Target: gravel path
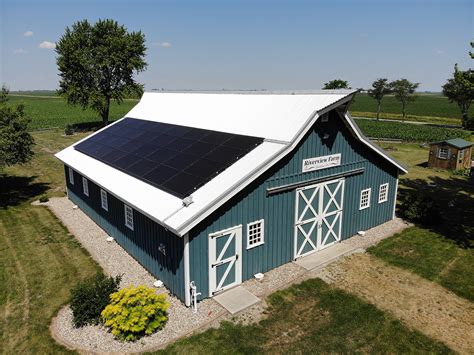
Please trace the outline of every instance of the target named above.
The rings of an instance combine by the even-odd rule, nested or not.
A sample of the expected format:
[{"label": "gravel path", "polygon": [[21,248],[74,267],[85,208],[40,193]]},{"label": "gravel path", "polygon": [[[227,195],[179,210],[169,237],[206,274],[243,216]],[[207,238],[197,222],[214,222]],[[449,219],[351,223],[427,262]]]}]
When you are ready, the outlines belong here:
[{"label": "gravel path", "polygon": [[[168,290],[164,287],[156,290],[160,293],[168,293],[170,305],[169,312],[169,320],[164,329],[133,343],[126,343],[116,340],[103,326],[88,326],[77,329],[72,326],[72,313],[69,307],[64,307],[52,322],[51,329],[54,339],[70,348],[96,352],[139,352],[158,348],[198,329],[202,329],[227,313],[219,304],[212,299],[207,299],[199,303],[198,313],[194,313],[175,297],[170,295]],[[113,276],[123,274],[121,288],[131,284],[152,286],[156,279],[122,248],[115,242],[106,242],[107,234],[78,208],[73,208],[73,203],[65,197],[63,198],[52,198],[45,204],[49,207],[81,244],[101,266],[106,274]]]}]

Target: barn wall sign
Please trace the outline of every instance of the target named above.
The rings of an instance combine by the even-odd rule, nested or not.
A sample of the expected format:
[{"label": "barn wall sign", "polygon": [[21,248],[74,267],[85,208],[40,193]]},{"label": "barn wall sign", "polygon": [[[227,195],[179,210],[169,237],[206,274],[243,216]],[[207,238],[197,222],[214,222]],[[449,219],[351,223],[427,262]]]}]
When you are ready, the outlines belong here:
[{"label": "barn wall sign", "polygon": [[340,153],[318,157],[311,158],[303,160],[302,165],[302,172],[307,172],[312,171],[319,170],[331,167],[340,166],[341,164],[341,159],[342,155]]}]

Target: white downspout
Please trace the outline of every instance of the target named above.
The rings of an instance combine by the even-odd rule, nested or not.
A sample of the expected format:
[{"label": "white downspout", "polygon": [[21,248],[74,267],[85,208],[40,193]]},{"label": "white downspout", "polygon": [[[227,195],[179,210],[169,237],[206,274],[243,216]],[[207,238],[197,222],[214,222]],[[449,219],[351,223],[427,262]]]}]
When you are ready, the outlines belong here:
[{"label": "white downspout", "polygon": [[185,305],[188,307],[192,306],[191,305],[190,274],[189,248],[189,235],[190,234],[186,233],[183,238],[184,248],[183,254],[184,262],[184,279],[185,301]]},{"label": "white downspout", "polygon": [[396,218],[395,217],[396,206],[397,200],[398,190],[398,186],[399,180],[397,175],[397,178],[395,186],[394,202],[393,205],[393,212],[392,219]]}]

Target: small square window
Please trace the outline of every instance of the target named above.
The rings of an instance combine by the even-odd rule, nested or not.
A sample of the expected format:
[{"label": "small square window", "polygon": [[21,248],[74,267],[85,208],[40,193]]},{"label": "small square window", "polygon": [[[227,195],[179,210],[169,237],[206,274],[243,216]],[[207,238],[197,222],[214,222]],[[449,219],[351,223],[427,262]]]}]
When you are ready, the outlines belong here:
[{"label": "small square window", "polygon": [[104,210],[108,211],[108,199],[107,192],[102,189],[100,190],[101,196],[101,206]]},{"label": "small square window", "polygon": [[327,112],[325,115],[324,113],[321,117],[321,122],[328,122],[329,116]]},{"label": "small square window", "polygon": [[464,149],[463,149],[459,151],[459,159],[463,159],[464,157]]},{"label": "small square window", "polygon": [[73,170],[70,166],[68,169],[69,181],[71,185],[74,185],[74,177]]},{"label": "small square window", "polygon": [[82,179],[83,191],[84,195],[89,196],[88,181],[85,177],[82,177]]},{"label": "small square window", "polygon": [[448,159],[449,155],[449,150],[446,148],[439,148],[438,151],[438,158],[443,159]]},{"label": "small square window", "polygon": [[125,225],[130,229],[133,231],[134,229],[133,213],[133,209],[129,206],[128,205],[124,205],[125,215]]},{"label": "small square window", "polygon": [[389,184],[387,183],[383,183],[385,184],[381,184],[379,188],[379,194],[378,203],[386,202],[388,199],[388,190]]},{"label": "small square window", "polygon": [[247,224],[247,249],[248,249],[264,244],[264,221],[263,219]]},{"label": "small square window", "polygon": [[359,209],[361,210],[370,207],[370,203],[371,189],[369,188],[361,191],[360,198],[360,205]]}]

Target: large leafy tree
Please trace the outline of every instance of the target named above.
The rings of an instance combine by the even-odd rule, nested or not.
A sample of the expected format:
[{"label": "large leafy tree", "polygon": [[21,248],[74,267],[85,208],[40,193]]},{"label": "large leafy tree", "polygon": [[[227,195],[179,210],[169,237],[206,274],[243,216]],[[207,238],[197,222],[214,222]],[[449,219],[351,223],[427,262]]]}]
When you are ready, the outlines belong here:
[{"label": "large leafy tree", "polygon": [[134,74],[144,71],[147,65],[144,59],[146,50],[144,33],[140,32],[128,32],[126,28],[113,20],[107,19],[91,24],[86,20],[74,23],[71,28],[67,27],[65,32],[56,45],[57,61],[61,79],[59,93],[66,98],[69,104],[80,105],[84,109],[89,107],[96,111],[100,114],[104,125],[108,124],[111,99],[120,103],[129,95],[141,95],[144,87],[135,81]]},{"label": "large leafy tree", "polygon": [[444,95],[452,102],[456,103],[460,107],[462,118],[462,124],[464,128],[474,128],[474,120],[469,120],[468,112],[474,97],[474,72],[470,70],[463,71],[458,69],[457,63],[454,68],[454,73],[452,78],[448,79],[446,83],[442,86]]},{"label": "large leafy tree", "polygon": [[390,93],[390,86],[388,82],[388,79],[384,78],[379,78],[372,83],[372,88],[368,90],[368,95],[373,98],[377,101],[377,120],[379,120],[380,113],[381,109],[381,105],[383,98],[386,94]]},{"label": "large leafy tree", "polygon": [[351,89],[347,81],[340,79],[334,79],[336,80],[332,80],[326,83],[324,83],[323,90],[340,89]]},{"label": "large leafy tree", "polygon": [[0,172],[4,167],[16,164],[25,163],[29,161],[33,155],[32,149],[34,142],[32,137],[27,130],[30,119],[24,114],[24,106],[20,104],[13,107],[8,102],[8,89],[3,85],[0,95]]},{"label": "large leafy tree", "polygon": [[420,83],[413,83],[405,79],[399,79],[391,82],[389,86],[391,91],[394,95],[395,99],[402,103],[402,116],[404,120],[406,116],[406,107],[409,102],[413,102],[418,97],[414,94]]}]

